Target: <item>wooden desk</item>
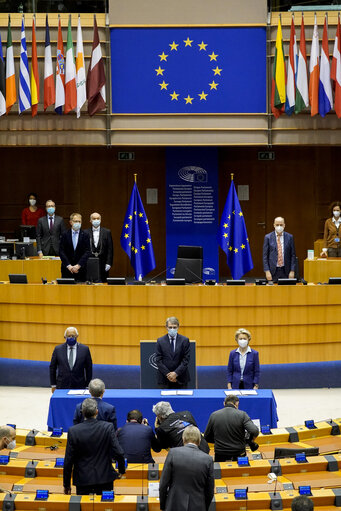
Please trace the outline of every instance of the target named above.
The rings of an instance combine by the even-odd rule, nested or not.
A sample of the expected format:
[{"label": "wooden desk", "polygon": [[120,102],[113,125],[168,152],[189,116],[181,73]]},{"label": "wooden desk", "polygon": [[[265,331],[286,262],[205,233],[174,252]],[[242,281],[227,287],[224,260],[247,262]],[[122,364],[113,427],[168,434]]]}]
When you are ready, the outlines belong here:
[{"label": "wooden desk", "polygon": [[29,283],[40,283],[42,277],[46,278],[49,282],[61,276],[61,260],[47,260],[36,258],[31,259],[21,260],[0,260],[0,281],[8,281],[9,279],[8,275],[12,273],[21,273],[26,274]]},{"label": "wooden desk", "polygon": [[314,260],[310,260],[306,259],[304,262],[304,279],[308,282],[319,283],[328,283],[329,277],[341,277],[341,258],[330,258],[326,259],[320,258],[315,258]]}]

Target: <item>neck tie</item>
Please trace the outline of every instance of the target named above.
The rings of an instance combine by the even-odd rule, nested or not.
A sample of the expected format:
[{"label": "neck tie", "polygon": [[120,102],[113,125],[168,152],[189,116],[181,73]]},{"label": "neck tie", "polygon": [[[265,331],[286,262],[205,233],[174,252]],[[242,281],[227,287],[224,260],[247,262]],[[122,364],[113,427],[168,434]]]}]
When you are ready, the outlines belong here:
[{"label": "neck tie", "polygon": [[283,267],[283,253],[282,248],[281,237],[279,236],[277,236],[277,243],[278,257],[277,266],[279,267]]},{"label": "neck tie", "polygon": [[176,339],[175,336],[172,340],[172,344],[173,352],[175,352],[175,347]]},{"label": "neck tie", "polygon": [[73,242],[73,246],[74,250],[76,250],[77,242],[77,232],[73,231],[73,236],[72,238]]},{"label": "neck tie", "polygon": [[73,368],[74,363],[73,360],[73,347],[70,347],[69,350],[70,350],[69,352],[69,356],[68,360],[70,369],[72,370]]},{"label": "neck tie", "polygon": [[52,231],[53,227],[53,217],[49,217],[49,221],[50,225],[49,226],[49,230]]}]

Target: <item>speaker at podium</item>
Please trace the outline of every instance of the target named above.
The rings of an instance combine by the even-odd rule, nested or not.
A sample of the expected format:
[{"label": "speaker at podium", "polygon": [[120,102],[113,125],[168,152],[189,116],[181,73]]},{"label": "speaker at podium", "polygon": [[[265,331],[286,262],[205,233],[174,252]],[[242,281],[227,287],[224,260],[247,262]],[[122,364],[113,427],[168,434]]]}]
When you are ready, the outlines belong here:
[{"label": "speaker at podium", "polygon": [[[158,369],[155,361],[156,355],[155,351],[156,347],[156,341],[140,341],[140,388],[145,389],[154,389],[158,388],[157,379],[157,373]],[[188,388],[191,389],[197,388],[196,358],[196,341],[190,341],[190,359],[188,367],[190,376],[190,380],[188,383]]]}]

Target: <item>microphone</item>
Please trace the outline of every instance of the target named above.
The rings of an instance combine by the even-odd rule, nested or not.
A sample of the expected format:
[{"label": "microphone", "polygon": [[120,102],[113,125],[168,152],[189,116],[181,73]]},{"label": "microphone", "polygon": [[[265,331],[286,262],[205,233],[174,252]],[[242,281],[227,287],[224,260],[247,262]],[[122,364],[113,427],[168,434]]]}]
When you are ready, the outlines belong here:
[{"label": "microphone", "polygon": [[170,268],[170,266],[168,266],[168,267],[156,275],[157,276],[152,277],[146,281],[144,282],[147,284],[161,275],[167,272]]},{"label": "microphone", "polygon": [[196,278],[200,280],[201,283],[204,283],[204,280],[194,272],[188,267],[186,267],[185,270],[186,270],[193,274]]}]

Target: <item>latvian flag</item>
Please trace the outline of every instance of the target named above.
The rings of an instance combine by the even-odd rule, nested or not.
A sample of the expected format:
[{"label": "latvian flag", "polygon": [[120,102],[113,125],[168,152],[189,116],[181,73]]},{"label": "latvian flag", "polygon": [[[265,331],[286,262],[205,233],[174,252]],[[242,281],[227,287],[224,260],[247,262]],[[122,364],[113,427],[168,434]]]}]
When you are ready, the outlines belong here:
[{"label": "latvian flag", "polygon": [[98,32],[96,18],[94,18],[94,35],[91,58],[87,76],[87,88],[88,108],[88,112],[91,116],[100,111],[106,108],[106,103],[105,82],[106,84],[105,72]]}]

